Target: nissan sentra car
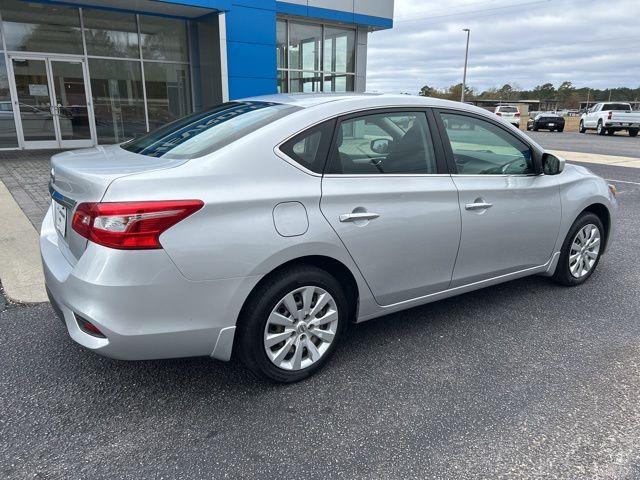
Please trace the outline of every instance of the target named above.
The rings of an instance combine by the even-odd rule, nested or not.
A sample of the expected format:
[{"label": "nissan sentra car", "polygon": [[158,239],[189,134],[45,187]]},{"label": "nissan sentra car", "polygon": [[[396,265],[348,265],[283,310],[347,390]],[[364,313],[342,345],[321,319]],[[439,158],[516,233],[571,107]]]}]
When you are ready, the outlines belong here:
[{"label": "nissan sentra car", "polygon": [[40,243],[48,292],[71,337],[82,346],[111,358],[131,360],[207,356],[226,361],[236,356],[256,374],[275,381],[292,382],[308,377],[328,361],[348,325],[528,275],[547,275],[562,285],[578,286],[592,275],[613,234],[616,210],[615,189],[588,170],[549,153],[511,125],[486,110],[459,103],[423,97],[372,95],[300,95],[267,96],[229,102],[184,118],[124,144],[63,153],[53,156],[50,187],[52,204],[43,222]]}]

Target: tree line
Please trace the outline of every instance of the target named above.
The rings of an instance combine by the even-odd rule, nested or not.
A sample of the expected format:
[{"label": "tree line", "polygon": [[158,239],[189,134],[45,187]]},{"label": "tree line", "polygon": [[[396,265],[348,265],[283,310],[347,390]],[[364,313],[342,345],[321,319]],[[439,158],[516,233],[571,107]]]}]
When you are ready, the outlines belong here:
[{"label": "tree line", "polygon": [[[557,88],[551,83],[547,83],[537,86],[530,90],[523,89],[515,84],[506,84],[499,88],[495,87],[479,92],[475,88],[467,86],[465,90],[465,100],[501,100],[505,101],[526,100],[557,101],[560,108],[578,109],[582,100],[592,103],[604,101],[640,101],[640,87],[634,89],[626,87],[619,87],[608,89],[595,89],[587,87],[577,88],[569,81],[564,81]],[[420,90],[419,95],[454,100],[460,100],[462,89],[462,83],[441,89],[425,85]]]}]

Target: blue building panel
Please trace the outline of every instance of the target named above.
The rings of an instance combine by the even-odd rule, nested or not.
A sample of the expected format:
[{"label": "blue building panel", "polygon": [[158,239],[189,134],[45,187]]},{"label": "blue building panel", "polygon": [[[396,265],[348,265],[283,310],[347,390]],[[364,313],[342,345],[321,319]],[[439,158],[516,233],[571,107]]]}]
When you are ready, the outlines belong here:
[{"label": "blue building panel", "polygon": [[229,80],[229,95],[230,99],[236,99],[259,95],[263,95],[272,94],[276,92],[277,87],[275,78],[262,78],[240,77],[235,77],[233,81]]}]

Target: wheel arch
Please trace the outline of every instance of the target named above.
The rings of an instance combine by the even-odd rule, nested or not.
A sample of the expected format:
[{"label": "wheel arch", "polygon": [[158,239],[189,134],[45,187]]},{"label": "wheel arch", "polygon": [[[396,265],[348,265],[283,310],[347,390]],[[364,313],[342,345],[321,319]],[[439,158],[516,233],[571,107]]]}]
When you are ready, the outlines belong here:
[{"label": "wheel arch", "polygon": [[596,215],[601,221],[605,229],[604,236],[603,254],[606,250],[608,245],[611,228],[611,213],[607,207],[607,206],[601,203],[592,203],[592,204],[584,208],[579,214],[576,218],[580,216],[585,213],[592,213]]},{"label": "wheel arch", "polygon": [[351,321],[355,322],[357,318],[360,296],[360,291],[357,280],[351,270],[341,261],[329,256],[323,255],[307,255],[288,260],[274,268],[269,272],[254,286],[246,297],[240,310],[236,324],[242,317],[246,307],[255,292],[260,288],[273,276],[283,271],[296,266],[314,266],[323,270],[336,278],[344,288],[351,310],[349,313]]}]

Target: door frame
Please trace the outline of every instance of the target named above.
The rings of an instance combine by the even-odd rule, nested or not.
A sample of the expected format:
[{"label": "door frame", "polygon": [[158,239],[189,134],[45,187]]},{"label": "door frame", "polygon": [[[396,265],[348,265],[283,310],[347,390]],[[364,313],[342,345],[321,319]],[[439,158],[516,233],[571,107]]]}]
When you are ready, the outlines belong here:
[{"label": "door frame", "polygon": [[[15,124],[19,147],[23,149],[58,149],[91,147],[96,145],[96,130],[90,88],[88,65],[85,58],[71,55],[32,53],[23,52],[7,52],[7,70],[11,94],[13,98]],[[44,61],[47,78],[47,84],[49,91],[49,99],[51,107],[57,106],[55,92],[52,63],[56,62],[80,64],[82,69],[85,97],[90,133],[90,139],[70,140],[62,140],[59,115],[52,112],[55,140],[33,141],[25,140],[14,72],[13,65],[13,59],[20,60],[35,60]]]}]

